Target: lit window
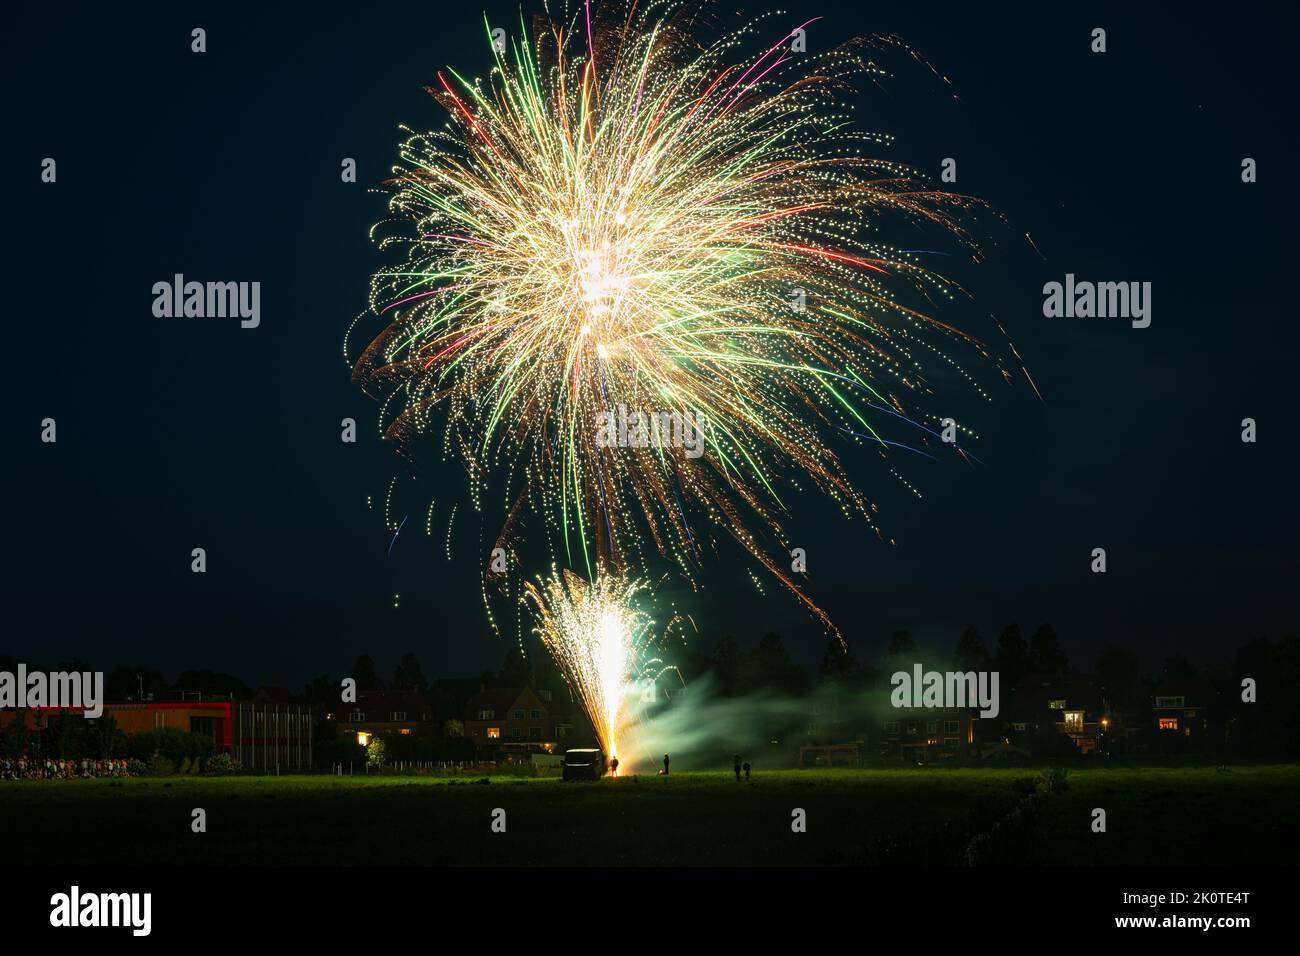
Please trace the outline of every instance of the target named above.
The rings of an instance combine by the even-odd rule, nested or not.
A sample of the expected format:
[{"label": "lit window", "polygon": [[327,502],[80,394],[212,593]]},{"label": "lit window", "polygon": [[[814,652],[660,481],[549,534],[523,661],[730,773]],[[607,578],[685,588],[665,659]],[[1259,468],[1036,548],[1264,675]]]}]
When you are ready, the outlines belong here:
[{"label": "lit window", "polygon": [[1054,700],[1049,700],[1048,705],[1049,709],[1060,710],[1064,710],[1066,703],[1065,699],[1058,699]]},{"label": "lit window", "polygon": [[500,739],[500,727],[489,727],[487,730],[487,739]]},{"label": "lit window", "polygon": [[410,735],[411,732],[409,728],[403,728],[399,731],[401,735]]},{"label": "lit window", "polygon": [[1155,709],[1182,709],[1185,705],[1185,698],[1182,696],[1159,696],[1155,698]]},{"label": "lit window", "polygon": [[1064,717],[1064,723],[1066,731],[1075,732],[1082,732],[1083,728],[1083,721],[1084,713],[1081,711],[1066,711]]},{"label": "lit window", "polygon": [[365,721],[365,713],[360,711],[352,711],[350,715],[349,720],[353,722]]},{"label": "lit window", "polygon": [[367,746],[370,740],[370,734],[363,732],[357,732],[357,743],[363,747]]},{"label": "lit window", "polygon": [[406,712],[392,712],[391,719],[395,722],[401,722],[406,720]]},{"label": "lit window", "polygon": [[1173,717],[1166,718],[1159,718],[1159,730],[1172,730],[1176,731],[1178,728],[1178,719]]},{"label": "lit window", "polygon": [[495,712],[491,709],[481,709],[478,713],[478,719],[483,720],[491,720],[495,718]]}]

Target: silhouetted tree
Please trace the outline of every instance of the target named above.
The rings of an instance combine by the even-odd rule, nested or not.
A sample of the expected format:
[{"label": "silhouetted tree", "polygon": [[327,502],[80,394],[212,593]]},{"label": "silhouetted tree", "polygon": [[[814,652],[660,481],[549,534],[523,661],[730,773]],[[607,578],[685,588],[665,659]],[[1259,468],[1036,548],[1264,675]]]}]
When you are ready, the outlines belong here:
[{"label": "silhouetted tree", "polygon": [[391,686],[393,690],[420,693],[424,693],[427,685],[419,661],[413,652],[407,652],[401,658],[392,678]]},{"label": "silhouetted tree", "polygon": [[1069,661],[1060,646],[1056,633],[1050,624],[1041,624],[1031,637],[1029,645],[1029,666],[1032,672],[1057,675],[1065,673]]},{"label": "silhouetted tree", "polygon": [[341,700],[341,685],[324,673],[313,678],[304,688],[304,698],[313,705],[333,706]]},{"label": "silhouetted tree", "polygon": [[713,652],[712,659],[720,695],[729,696],[739,692],[741,653],[737,642],[731,634],[725,634],[716,642]]},{"label": "silhouetted tree", "polygon": [[1028,648],[1020,632],[1019,626],[1013,623],[1007,625],[999,635],[995,660],[995,664],[1000,674],[1000,682],[1003,687],[1018,687],[1028,670],[1029,662]]},{"label": "silhouetted tree", "polygon": [[[60,710],[49,714],[45,731],[46,743],[43,751],[59,759],[72,758],[80,755],[75,736],[75,730],[84,728],[84,719],[79,714],[75,717],[68,712]],[[81,726],[74,726],[74,720]]]},{"label": "silhouetted tree", "polygon": [[114,716],[110,713],[105,713],[102,717],[90,721],[90,751],[93,756],[103,760],[126,752],[127,738],[119,729]]},{"label": "silhouetted tree", "polygon": [[[1273,753],[1300,754],[1300,697],[1294,690],[1300,686],[1300,638],[1290,634],[1278,643],[1259,637],[1245,645],[1237,652],[1228,686],[1231,720],[1228,730],[1231,751],[1241,753]],[[1256,700],[1250,703],[1242,701],[1242,681],[1248,677],[1256,683]]]},{"label": "silhouetted tree", "polygon": [[917,653],[917,648],[911,632],[906,630],[898,630],[893,633],[887,652],[887,656],[893,662],[915,659]]},{"label": "silhouetted tree", "polygon": [[501,685],[507,687],[521,687],[530,685],[532,681],[532,667],[522,650],[517,644],[512,644],[507,651],[500,675]]},{"label": "silhouetted tree", "polygon": [[842,681],[856,676],[861,669],[850,648],[837,637],[832,637],[825,650],[819,670],[819,677],[824,680]]},{"label": "silhouetted tree", "polygon": [[1111,717],[1119,726],[1139,727],[1144,723],[1143,718],[1147,708],[1140,679],[1140,665],[1136,654],[1124,648],[1111,645],[1105,648],[1097,660],[1094,669],[1103,689],[1105,699],[1110,703]]},{"label": "silhouetted tree", "polygon": [[363,654],[358,657],[353,666],[350,675],[356,682],[356,687],[359,694],[383,693],[384,685],[378,674],[374,661],[369,655]]},{"label": "silhouetted tree", "polygon": [[964,671],[978,671],[986,669],[989,662],[989,654],[982,639],[974,627],[968,626],[963,632],[957,643],[954,653],[955,658],[960,669]]},{"label": "silhouetted tree", "polygon": [[797,694],[806,691],[808,684],[807,674],[801,667],[792,661],[779,635],[769,632],[762,637],[752,652],[745,657],[742,667],[742,685],[747,689],[761,689],[777,690],[790,694]]},{"label": "silhouetted tree", "polygon": [[26,722],[26,708],[19,708],[14,711],[12,720],[6,724],[0,732],[0,751],[3,755],[12,759],[16,759],[24,755],[28,747],[30,735],[30,731]]}]

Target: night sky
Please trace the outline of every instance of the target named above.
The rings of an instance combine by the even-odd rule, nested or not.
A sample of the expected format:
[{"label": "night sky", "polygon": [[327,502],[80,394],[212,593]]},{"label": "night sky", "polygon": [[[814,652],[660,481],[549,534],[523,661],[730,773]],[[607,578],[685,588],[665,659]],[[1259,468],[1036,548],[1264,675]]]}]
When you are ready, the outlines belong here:
[{"label": "night sky", "polygon": [[[404,650],[416,650],[428,676],[473,674],[501,663],[507,645],[488,631],[477,584],[483,550],[456,462],[410,470],[378,437],[376,405],[353,388],[341,341],[384,257],[367,233],[387,212],[379,186],[396,159],[400,125],[441,127],[446,114],[423,90],[447,64],[470,77],[488,71],[480,10],[510,29],[518,6],[477,3],[233,9],[224,4],[148,13],[133,7],[62,16],[28,5],[3,35],[9,106],[3,162],[9,227],[4,435],[6,628],[0,651],[39,664],[79,656],[100,669],[141,662],[169,674],[200,667],[297,687],[314,673],[342,674],[360,652],[373,655],[386,675]],[[898,454],[888,462],[925,496],[918,500],[873,453],[852,457],[857,482],[876,502],[893,547],[809,495],[794,502],[785,526],[809,554],[810,589],[864,659],[880,656],[895,628],[911,628],[923,648],[947,651],[970,623],[992,644],[1004,623],[1053,624],[1073,662],[1088,668],[1108,642],[1136,649],[1149,670],[1176,651],[1203,662],[1225,659],[1247,639],[1296,631],[1296,406],[1294,10],[1225,17],[1086,6],[1007,12],[821,2],[798,8],[815,50],[873,31],[900,34],[952,84],[906,57],[889,60],[893,75],[857,101],[861,126],[897,137],[888,155],[937,177],[942,157],[958,159],[956,190],[985,198],[1001,215],[980,219],[985,262],[927,261],[958,276],[974,294],[941,317],[990,337],[990,312],[1007,327],[1045,401],[1023,379],[992,388],[992,404],[954,403],[955,417],[979,425],[978,466]],[[759,596],[734,548],[721,541],[696,594],[673,581],[660,596],[695,615],[705,645],[727,630],[746,643],[773,629],[806,664],[819,660],[827,638],[775,581]],[[261,327],[245,331],[236,320],[155,319],[151,286],[172,277],[262,282]],[[1122,319],[1044,319],[1042,285],[1069,272],[1084,280],[1152,282],[1153,323],[1142,331]],[[392,550],[382,511],[394,475],[392,517],[411,516]],[[452,502],[460,501],[449,563],[443,551]],[[342,417],[358,419],[360,442],[339,441]],[[1107,548],[1108,574],[1089,573],[1092,548]],[[191,548],[207,548],[208,573],[190,573]],[[1107,29],[1108,53],[1089,53],[1090,30]],[[190,53],[190,29],[207,29],[208,53]],[[1240,421],[1258,419],[1259,443],[1242,444]],[[40,421],[57,419],[58,444],[40,443]],[[342,158],[357,159],[358,184],[340,182]],[[57,184],[39,181],[44,156],[58,160]],[[1258,160],[1259,182],[1241,182],[1241,159]],[[428,501],[435,501],[433,537],[423,536]]]}]

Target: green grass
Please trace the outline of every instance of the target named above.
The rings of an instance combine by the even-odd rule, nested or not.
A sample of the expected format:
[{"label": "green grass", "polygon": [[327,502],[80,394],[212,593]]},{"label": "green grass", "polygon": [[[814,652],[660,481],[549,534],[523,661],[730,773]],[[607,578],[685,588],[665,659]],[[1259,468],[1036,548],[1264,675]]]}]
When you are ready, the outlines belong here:
[{"label": "green grass", "polygon": [[[1266,865],[1294,865],[1300,861],[1300,821],[1295,814],[1300,798],[1300,765],[1234,767],[1222,773],[1213,768],[1133,768],[1092,770],[1069,774],[1069,789],[1044,803],[1038,828],[1044,835],[1030,859],[1053,864]],[[1092,809],[1106,810],[1106,833],[1091,832]]]},{"label": "green grass", "polygon": [[[959,864],[967,842],[1017,805],[1011,782],[1034,772],[1023,769],[778,770],[756,775],[751,784],[737,784],[730,773],[689,773],[573,783],[552,779],[493,778],[487,784],[422,777],[197,777],[0,783],[0,819],[5,820],[7,857],[47,864],[494,864],[527,865],[654,864]],[[1219,773],[1213,768],[1083,769],[1069,774],[1069,790],[1049,798],[1015,843],[1013,862],[1146,864],[1293,863],[1298,832],[1293,811],[1300,793],[1300,766],[1262,766]],[[1108,833],[1091,833],[1091,810],[1100,805],[1108,812]],[[791,832],[791,811],[798,806],[807,812],[807,833]],[[191,833],[191,809],[206,809],[208,832]],[[492,810],[506,809],[507,833],[490,832]]]}]

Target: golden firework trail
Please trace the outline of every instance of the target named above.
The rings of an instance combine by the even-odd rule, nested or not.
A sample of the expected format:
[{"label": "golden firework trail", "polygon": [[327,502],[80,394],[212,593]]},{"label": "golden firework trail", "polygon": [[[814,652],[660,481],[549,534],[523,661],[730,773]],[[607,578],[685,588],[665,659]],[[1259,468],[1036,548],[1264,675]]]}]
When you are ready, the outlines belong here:
[{"label": "golden firework trail", "polygon": [[[561,574],[553,570],[549,578],[525,585],[525,593],[534,606],[538,623],[535,632],[558,664],[568,684],[579,697],[607,757],[620,757],[620,741],[636,718],[636,690],[652,684],[669,669],[654,653],[654,620],[638,606],[638,596],[647,589],[644,584],[613,574],[599,573],[593,583],[567,570]],[[630,768],[625,754],[621,757],[625,768]]]},{"label": "golden firework trail", "polygon": [[[697,41],[703,16],[693,3],[581,6],[570,19],[542,15],[510,41],[485,22],[495,65],[486,81],[440,72],[429,91],[450,113],[445,130],[409,134],[393,179],[392,220],[406,227],[380,241],[404,251],[402,262],[375,275],[371,311],[390,322],[354,364],[354,381],[382,399],[385,434],[404,449],[415,435],[440,431],[447,456],[464,459],[477,507],[491,479],[504,481],[501,545],[523,512],[540,511],[570,566],[618,574],[657,551],[690,577],[713,540],[708,527],[724,529],[834,631],[833,625],[791,577],[781,519],[786,499],[807,481],[876,530],[872,504],[851,484],[833,444],[907,445],[886,436],[899,426],[935,434],[908,406],[930,393],[927,366],[971,378],[945,349],[955,344],[988,355],[975,339],[923,311],[956,287],[874,236],[888,222],[937,227],[974,249],[959,220],[977,201],[932,189],[906,168],[868,155],[889,138],[853,132],[849,80],[880,75],[862,39],[816,57],[797,44],[815,21],[776,25],[763,16],[707,45]],[[701,433],[701,454],[637,425],[603,441],[600,429],[622,410],[639,422],[688,422]]]}]

